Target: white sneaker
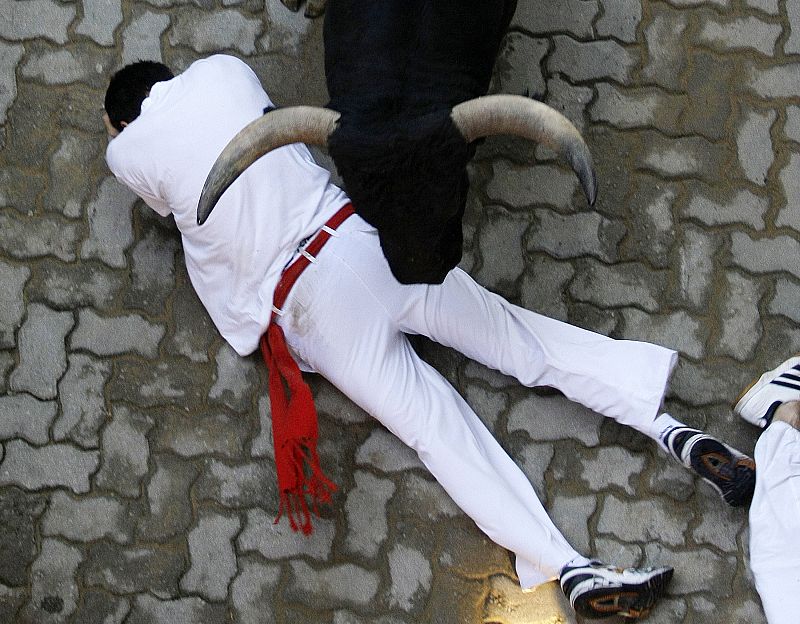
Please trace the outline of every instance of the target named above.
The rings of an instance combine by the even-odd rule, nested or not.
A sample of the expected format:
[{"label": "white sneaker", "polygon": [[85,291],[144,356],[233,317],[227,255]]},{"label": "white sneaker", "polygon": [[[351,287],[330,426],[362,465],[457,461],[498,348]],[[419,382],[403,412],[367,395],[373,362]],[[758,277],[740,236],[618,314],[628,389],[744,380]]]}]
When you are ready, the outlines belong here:
[{"label": "white sneaker", "polygon": [[795,356],[785,361],[776,368],[765,373],[742,392],[733,408],[734,413],[749,422],[761,428],[766,428],[770,423],[777,407],[783,402],[800,400],[800,356]]}]

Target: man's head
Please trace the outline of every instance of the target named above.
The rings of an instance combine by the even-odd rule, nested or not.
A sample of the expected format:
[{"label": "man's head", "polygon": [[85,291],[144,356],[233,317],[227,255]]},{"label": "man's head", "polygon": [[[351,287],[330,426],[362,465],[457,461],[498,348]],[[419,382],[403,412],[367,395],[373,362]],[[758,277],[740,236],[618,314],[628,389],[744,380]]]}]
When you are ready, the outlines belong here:
[{"label": "man's head", "polygon": [[148,95],[151,88],[155,83],[172,79],[174,76],[170,69],[161,63],[152,61],[139,61],[126,66],[114,74],[111,79],[105,97],[104,107],[110,125],[118,132],[140,115],[142,102]]}]

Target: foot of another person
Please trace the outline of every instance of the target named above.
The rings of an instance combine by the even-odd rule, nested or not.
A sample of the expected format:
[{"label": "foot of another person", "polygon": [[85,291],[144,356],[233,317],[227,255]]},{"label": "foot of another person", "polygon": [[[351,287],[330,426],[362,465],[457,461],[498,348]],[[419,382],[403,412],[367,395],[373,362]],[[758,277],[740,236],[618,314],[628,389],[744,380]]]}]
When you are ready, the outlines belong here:
[{"label": "foot of another person", "polygon": [[746,388],[738,398],[733,407],[734,413],[751,423],[761,428],[766,428],[771,422],[777,409],[784,403],[800,400],[800,356],[795,356],[786,360],[774,369],[766,372]]}]

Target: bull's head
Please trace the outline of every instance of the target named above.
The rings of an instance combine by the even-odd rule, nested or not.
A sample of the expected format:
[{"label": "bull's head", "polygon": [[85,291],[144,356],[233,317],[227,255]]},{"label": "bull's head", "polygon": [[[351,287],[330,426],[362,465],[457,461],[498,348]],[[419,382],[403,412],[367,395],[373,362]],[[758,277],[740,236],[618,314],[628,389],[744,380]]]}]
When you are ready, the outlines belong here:
[{"label": "bull's head", "polygon": [[[251,163],[275,148],[298,142],[328,147],[358,214],[378,229],[382,249],[396,278],[402,283],[439,283],[460,260],[462,249],[461,221],[465,207],[467,187],[466,167],[475,150],[474,141],[495,134],[517,135],[549,146],[570,164],[577,175],[590,205],[595,201],[597,185],[590,153],[576,128],[565,117],[548,106],[521,96],[503,95],[485,96],[497,48],[514,10],[515,0],[494,3],[482,0],[331,0],[327,9],[325,33],[326,73],[331,100],[329,108],[296,107],[272,110],[243,129],[222,152],[206,180],[198,208],[198,224],[204,223],[222,193]],[[358,17],[364,24],[352,23]]]}]

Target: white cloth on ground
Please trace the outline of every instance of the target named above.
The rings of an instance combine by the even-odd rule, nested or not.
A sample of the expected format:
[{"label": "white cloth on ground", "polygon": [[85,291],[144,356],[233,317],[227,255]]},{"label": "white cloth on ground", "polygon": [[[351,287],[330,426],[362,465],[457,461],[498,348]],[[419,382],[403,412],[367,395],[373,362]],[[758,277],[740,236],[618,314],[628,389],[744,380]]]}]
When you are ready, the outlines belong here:
[{"label": "white cloth on ground", "polygon": [[551,521],[527,478],[454,388],[413,351],[405,334],[423,334],[519,381],[526,386],[545,385],[560,389],[567,397],[652,436],[652,424],[657,414],[677,355],[672,351],[649,343],[615,340],[524,310],[487,291],[458,268],[450,273],[442,285],[401,285],[393,278],[379,247],[377,232],[355,215],[345,222],[320,253],[317,261],[300,276],[288,298],[280,321],[291,349],[307,368],[319,372],[418,453],[421,460],[454,500],[492,540],[516,553],[521,586],[530,587],[558,575],[562,566],[578,555]]},{"label": "white cloth on ground", "polygon": [[800,432],[783,421],[774,421],[761,435],[755,447],[756,477],[756,487],[749,514],[750,528],[750,565],[769,624],[796,624],[800,619]]}]

